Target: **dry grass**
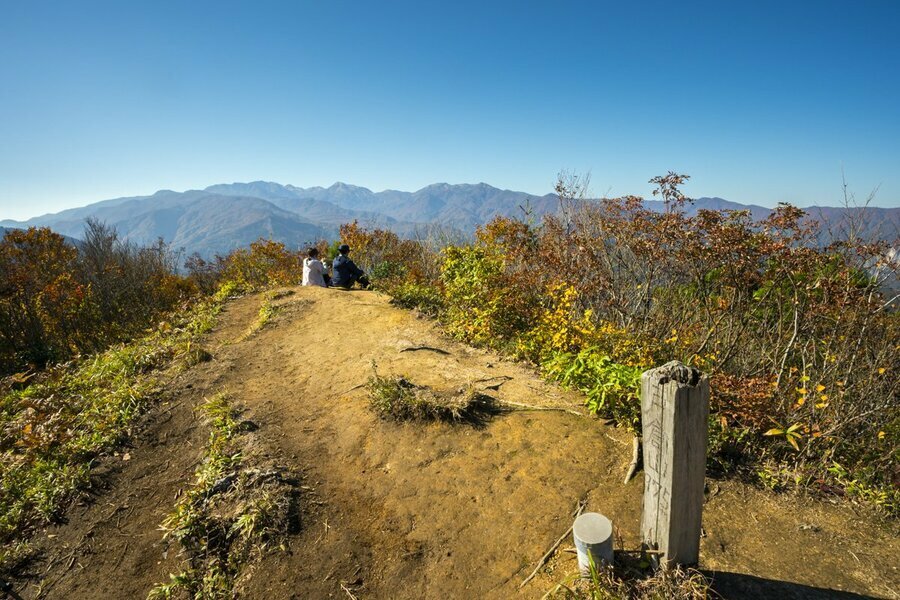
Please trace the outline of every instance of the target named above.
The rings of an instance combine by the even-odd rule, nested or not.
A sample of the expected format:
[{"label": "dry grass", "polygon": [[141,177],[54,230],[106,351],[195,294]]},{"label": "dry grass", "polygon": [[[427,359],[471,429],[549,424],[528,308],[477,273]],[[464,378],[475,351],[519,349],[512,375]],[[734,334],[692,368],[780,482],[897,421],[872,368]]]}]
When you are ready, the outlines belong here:
[{"label": "dry grass", "polygon": [[381,377],[376,372],[368,381],[367,386],[370,397],[370,405],[381,418],[398,421],[412,420],[423,421],[441,421],[455,423],[483,424],[497,409],[494,399],[471,388],[450,392],[437,392],[426,386],[419,386],[400,376]]},{"label": "dry grass", "polygon": [[208,400],[202,407],[211,431],[203,462],[196,472],[194,485],[181,496],[173,511],[162,524],[166,539],[178,542],[185,557],[184,571],[170,575],[170,582],[155,587],[147,597],[154,600],[188,597],[208,600],[234,598],[237,581],[245,567],[271,548],[283,548],[287,534],[296,528],[296,500],[298,483],[286,469],[260,458],[252,449],[254,425],[240,418],[240,412],[223,392]]},{"label": "dry grass", "polygon": [[142,338],[109,349],[101,353],[49,369],[14,389],[0,390],[0,548],[0,573],[15,573],[30,555],[28,539],[36,528],[58,520],[67,505],[79,490],[90,486],[92,472],[100,462],[128,439],[137,419],[163,396],[166,379],[176,372],[211,358],[199,343],[200,337],[211,329],[222,304],[220,300],[196,304],[192,309],[163,323]]},{"label": "dry grass", "polygon": [[704,600],[711,597],[710,583],[704,575],[696,570],[679,568],[661,569],[654,572],[631,568],[619,568],[603,565],[591,569],[590,577],[583,579],[577,574],[557,585],[544,596],[548,599],[564,600]]}]

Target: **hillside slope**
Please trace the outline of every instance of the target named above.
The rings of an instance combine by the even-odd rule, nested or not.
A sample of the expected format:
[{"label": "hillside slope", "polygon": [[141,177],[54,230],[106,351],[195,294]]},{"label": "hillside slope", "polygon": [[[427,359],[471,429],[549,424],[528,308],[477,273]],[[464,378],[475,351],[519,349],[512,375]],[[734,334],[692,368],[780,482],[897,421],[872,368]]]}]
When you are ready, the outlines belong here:
[{"label": "hillside slope", "polygon": [[[163,543],[157,527],[191,478],[205,433],[193,412],[202,399],[225,390],[257,426],[264,454],[300,472],[304,483],[298,529],[284,552],[271,548],[238,587],[243,598],[345,598],[344,587],[360,598],[538,598],[575,568],[572,554],[558,551],[547,571],[521,590],[517,588],[552,542],[567,529],[577,502],[612,517],[627,550],[637,547],[642,484],[640,475],[627,486],[620,482],[630,455],[630,436],[587,416],[553,411],[519,411],[496,414],[482,426],[384,422],[369,409],[364,385],[376,364],[380,375],[397,374],[437,390],[455,390],[474,383],[498,399],[581,412],[581,398],[544,382],[526,368],[444,338],[432,323],[393,306],[379,293],[297,288],[282,292],[274,319],[258,332],[252,328],[264,298],[256,294],[231,301],[205,343],[214,358],[178,376],[168,387],[166,403],[150,417],[127,461],[113,458],[93,500],[71,509],[68,524],[49,530],[35,542],[45,550],[44,563],[36,569],[44,598],[141,598],[183,561],[176,548]],[[774,496],[737,483],[709,481],[700,561],[725,597],[827,598],[898,597],[900,573],[882,558],[900,552],[897,524],[882,523],[846,505],[837,506],[790,496]]]}]

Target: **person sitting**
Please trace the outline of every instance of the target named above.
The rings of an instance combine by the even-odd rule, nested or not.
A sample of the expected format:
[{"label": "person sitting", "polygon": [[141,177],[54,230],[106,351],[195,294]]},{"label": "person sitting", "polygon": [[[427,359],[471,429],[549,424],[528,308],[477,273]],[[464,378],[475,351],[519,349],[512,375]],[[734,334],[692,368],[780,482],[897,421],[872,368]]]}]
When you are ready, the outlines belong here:
[{"label": "person sitting", "polygon": [[339,245],[339,254],[334,260],[332,264],[333,275],[332,282],[333,286],[345,289],[349,289],[353,287],[354,283],[358,283],[364,289],[368,288],[370,283],[364,272],[348,257],[350,247],[346,244]]},{"label": "person sitting", "polygon": [[312,286],[327,287],[327,280],[328,276],[324,265],[318,257],[320,252],[315,248],[309,248],[308,253],[308,257],[303,260],[303,267],[302,286]]}]

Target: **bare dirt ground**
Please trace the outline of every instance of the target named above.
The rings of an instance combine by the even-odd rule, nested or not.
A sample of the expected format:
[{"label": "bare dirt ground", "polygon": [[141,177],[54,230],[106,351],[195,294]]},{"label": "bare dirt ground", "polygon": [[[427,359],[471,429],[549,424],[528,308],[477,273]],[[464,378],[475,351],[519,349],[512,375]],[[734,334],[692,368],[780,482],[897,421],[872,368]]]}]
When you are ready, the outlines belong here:
[{"label": "bare dirt ground", "polygon": [[[500,400],[580,410],[581,398],[544,382],[525,367],[445,339],[432,323],[391,305],[378,293],[298,288],[275,302],[281,309],[269,326],[246,336],[263,300],[261,294],[230,301],[205,343],[214,359],[177,376],[167,388],[167,403],[148,415],[132,449],[104,464],[94,493],[69,511],[67,523],[36,536],[44,555],[20,589],[24,598],[139,598],[180,568],[177,548],[166,548],[158,527],[182,489],[190,483],[207,434],[193,410],[204,398],[224,389],[255,423],[266,452],[300,472],[309,489],[303,499],[300,532],[293,536],[286,551],[271,550],[241,580],[239,591],[246,598],[522,598],[538,598],[576,568],[565,542],[544,571],[523,589],[518,586],[553,542],[569,527],[577,502],[587,500],[587,509],[611,516],[625,549],[638,547],[642,474],[626,486],[621,483],[630,455],[630,436],[589,417],[550,411],[518,411],[498,414],[482,427],[436,423],[394,423],[379,420],[369,408],[364,386],[376,362],[379,374],[397,374],[437,390],[457,389],[473,382],[502,384],[491,393]],[[847,503],[837,505],[788,495],[776,496],[738,483],[709,482],[700,563],[720,594],[729,598],[900,598],[899,528]]]}]

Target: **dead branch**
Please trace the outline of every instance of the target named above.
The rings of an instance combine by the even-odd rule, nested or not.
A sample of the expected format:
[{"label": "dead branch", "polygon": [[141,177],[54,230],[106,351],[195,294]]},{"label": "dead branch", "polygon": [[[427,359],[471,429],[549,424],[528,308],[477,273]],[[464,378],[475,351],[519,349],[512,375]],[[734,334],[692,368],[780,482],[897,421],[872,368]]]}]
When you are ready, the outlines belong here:
[{"label": "dead branch", "polygon": [[641,440],[636,434],[633,439],[632,452],[632,459],[628,467],[623,484],[627,484],[634,475],[636,471],[640,456]]},{"label": "dead branch", "polygon": [[491,377],[478,379],[473,382],[474,383],[486,382],[493,381],[501,380],[504,382],[512,380],[513,378],[509,376],[505,375],[500,375]]},{"label": "dead branch", "polygon": [[[549,549],[541,558],[532,573],[520,584],[519,589],[523,587],[532,579],[533,579],[562,542],[570,535],[574,526],[574,522],[566,531]],[[583,512],[587,501],[585,500],[581,500],[574,514],[575,519]]]},{"label": "dead branch", "polygon": [[343,394],[340,395],[345,395],[360,388],[365,387],[366,383],[361,383],[341,393]]},{"label": "dead branch", "polygon": [[516,410],[541,411],[553,411],[564,412],[581,417],[585,416],[583,413],[570,409],[562,407],[544,407],[509,401],[502,400],[498,400],[497,403],[502,406],[508,406]]},{"label": "dead branch", "polygon": [[488,378],[484,378],[473,381],[473,385],[478,383],[482,383],[486,385],[479,386],[483,389],[498,390],[505,383],[513,379],[512,377],[503,375],[505,376],[497,376]]},{"label": "dead branch", "polygon": [[435,352],[444,355],[450,355],[450,352],[442,349],[423,345],[424,346],[413,346],[401,349],[400,352],[409,352],[418,351],[422,350]]}]

